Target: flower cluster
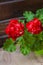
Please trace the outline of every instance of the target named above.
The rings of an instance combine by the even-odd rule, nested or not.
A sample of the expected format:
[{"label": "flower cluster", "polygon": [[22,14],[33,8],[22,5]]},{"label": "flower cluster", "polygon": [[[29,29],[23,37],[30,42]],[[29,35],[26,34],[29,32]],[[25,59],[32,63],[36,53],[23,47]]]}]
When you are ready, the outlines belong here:
[{"label": "flower cluster", "polygon": [[33,34],[39,34],[42,30],[42,24],[40,20],[37,19],[39,18],[35,18],[26,24],[26,27],[29,33],[30,32]]},{"label": "flower cluster", "polygon": [[19,24],[18,20],[12,19],[14,20],[10,20],[10,22],[6,29],[5,30],[5,31],[8,36],[14,40],[16,40],[16,38],[17,38],[22,35],[23,35],[24,31],[24,25],[20,22]]},{"label": "flower cluster", "polygon": [[[18,21],[19,20],[12,19],[14,20],[10,20],[10,22],[5,31],[7,35],[8,33],[9,36],[10,37],[15,40],[17,38],[24,34],[24,24]],[[39,18],[34,18],[34,19],[26,23],[26,28],[28,31],[29,32],[33,34],[39,34],[42,30],[42,25],[40,20],[37,19]]]}]

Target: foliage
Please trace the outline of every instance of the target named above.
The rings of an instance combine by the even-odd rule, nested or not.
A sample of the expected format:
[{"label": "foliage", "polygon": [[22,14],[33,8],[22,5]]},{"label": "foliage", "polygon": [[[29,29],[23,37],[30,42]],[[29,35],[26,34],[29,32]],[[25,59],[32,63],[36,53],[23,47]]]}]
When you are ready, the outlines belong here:
[{"label": "foliage", "polygon": [[27,22],[33,19],[35,15],[33,15],[35,14],[30,11],[25,11],[23,15]]},{"label": "foliage", "polygon": [[36,17],[39,18],[39,21],[40,19],[43,24],[43,8],[36,11]]},{"label": "foliage", "polygon": [[[6,40],[3,47],[4,50],[9,51],[11,52],[16,50],[16,45],[17,44],[20,45],[20,52],[25,55],[29,54],[31,51],[35,52],[36,55],[43,55],[43,30],[41,33],[34,35],[36,34],[32,34],[27,31],[26,27],[25,26],[24,34],[21,36],[17,38],[17,42],[16,40],[14,41],[15,40],[10,39],[12,38]],[[36,17],[37,18],[42,22],[42,26],[43,24],[43,8],[41,9],[40,9],[36,11],[36,14],[32,13],[31,11],[27,11],[23,14],[24,18],[24,20],[19,20],[19,22],[21,22],[25,24],[25,19],[27,23],[29,21],[30,21],[34,18]],[[15,42],[16,41],[16,44],[15,43]]]},{"label": "foliage", "polygon": [[10,38],[11,39],[7,39],[4,44],[3,49],[7,51],[12,52],[16,50],[16,46],[14,44],[15,42]]}]

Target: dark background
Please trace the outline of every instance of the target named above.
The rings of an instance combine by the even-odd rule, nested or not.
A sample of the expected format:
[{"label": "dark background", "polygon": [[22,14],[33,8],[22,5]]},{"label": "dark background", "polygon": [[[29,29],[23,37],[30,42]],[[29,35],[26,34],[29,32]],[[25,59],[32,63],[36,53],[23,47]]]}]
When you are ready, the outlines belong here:
[{"label": "dark background", "polygon": [[27,10],[30,10],[34,12],[34,14],[36,10],[42,8],[43,8],[43,0],[0,0],[0,48],[3,44],[3,43],[7,37],[4,32],[4,30],[8,23],[11,18],[19,18],[17,17],[22,18],[22,13]]}]

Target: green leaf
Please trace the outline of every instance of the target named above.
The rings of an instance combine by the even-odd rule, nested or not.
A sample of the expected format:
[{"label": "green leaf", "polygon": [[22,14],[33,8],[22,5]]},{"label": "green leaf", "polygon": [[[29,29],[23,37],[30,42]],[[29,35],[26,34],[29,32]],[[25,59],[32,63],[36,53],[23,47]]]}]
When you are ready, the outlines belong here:
[{"label": "green leaf", "polygon": [[43,22],[43,7],[42,9],[38,9],[36,12],[36,16],[40,21],[41,19],[42,24]]},{"label": "green leaf", "polygon": [[43,50],[37,50],[39,51],[35,51],[36,56],[37,55],[41,55],[39,56],[43,55]]},{"label": "green leaf", "polygon": [[24,42],[23,36],[22,36],[18,38],[18,42],[17,42],[19,45],[24,44],[25,40]]},{"label": "green leaf", "polygon": [[25,21],[26,20],[19,20],[20,23],[21,21],[24,25]]},{"label": "green leaf", "polygon": [[38,35],[39,39],[42,40],[43,40],[43,31],[39,34]]},{"label": "green leaf", "polygon": [[31,11],[25,11],[23,14],[23,15],[27,22],[32,20],[35,16]]},{"label": "green leaf", "polygon": [[28,42],[24,39],[23,35],[22,37],[18,38],[18,42],[20,46],[20,50],[23,55],[26,55],[30,53],[30,48],[28,44],[27,46]]},{"label": "green leaf", "polygon": [[7,39],[4,44],[3,47],[3,49],[7,51],[12,52],[16,50],[16,46],[14,45],[14,41],[10,38],[11,39]]},{"label": "green leaf", "polygon": [[26,29],[24,35],[24,37],[25,41],[28,42],[27,46],[29,44],[31,46],[34,44],[36,39],[35,38],[33,35],[34,34],[29,33]]},{"label": "green leaf", "polygon": [[43,48],[43,40],[41,39],[39,34],[37,35],[35,35],[35,39],[36,37],[35,41],[34,45],[33,43],[32,50],[35,51],[42,50]]},{"label": "green leaf", "polygon": [[33,44],[32,49],[34,51],[42,49],[41,48],[41,46],[39,45],[41,45],[39,40],[37,39],[35,43]]},{"label": "green leaf", "polygon": [[20,48],[21,53],[24,55],[26,55],[30,53],[30,48],[26,47],[28,46],[22,45]]}]

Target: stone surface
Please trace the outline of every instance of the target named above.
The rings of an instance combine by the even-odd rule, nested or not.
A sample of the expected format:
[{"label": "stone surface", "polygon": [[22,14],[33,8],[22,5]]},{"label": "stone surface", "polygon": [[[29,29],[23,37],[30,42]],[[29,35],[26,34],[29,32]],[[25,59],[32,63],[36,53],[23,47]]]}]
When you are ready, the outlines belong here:
[{"label": "stone surface", "polygon": [[18,50],[16,52],[10,53],[9,53],[5,51],[1,48],[0,51],[0,65],[43,65],[43,63],[38,62],[33,53],[31,53],[31,54],[27,56],[23,56]]}]

